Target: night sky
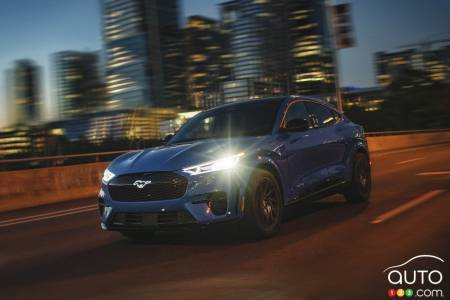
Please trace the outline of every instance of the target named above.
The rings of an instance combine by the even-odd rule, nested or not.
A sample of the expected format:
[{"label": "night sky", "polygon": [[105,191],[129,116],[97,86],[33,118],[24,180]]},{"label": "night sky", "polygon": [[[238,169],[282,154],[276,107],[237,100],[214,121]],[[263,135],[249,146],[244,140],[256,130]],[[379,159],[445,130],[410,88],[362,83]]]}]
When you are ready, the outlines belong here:
[{"label": "night sky", "polygon": [[[100,4],[100,0],[0,0],[0,126],[6,125],[5,100],[6,95],[4,71],[11,66],[15,59],[28,58],[32,59],[42,66],[44,72],[43,93],[45,118],[50,119],[54,117],[56,109],[55,105],[51,105],[54,100],[54,96],[49,67],[49,54],[63,50],[96,50],[102,48]],[[450,0],[364,0],[344,1],[338,0],[337,3],[352,2],[354,11],[354,24],[356,29],[357,47],[350,49],[345,49],[340,52],[343,86],[372,86],[376,84],[373,63],[373,53],[377,51],[395,50],[398,45],[429,39],[450,37]],[[217,3],[224,2],[215,0],[184,0],[182,9],[185,16],[196,14],[218,17]]]}]

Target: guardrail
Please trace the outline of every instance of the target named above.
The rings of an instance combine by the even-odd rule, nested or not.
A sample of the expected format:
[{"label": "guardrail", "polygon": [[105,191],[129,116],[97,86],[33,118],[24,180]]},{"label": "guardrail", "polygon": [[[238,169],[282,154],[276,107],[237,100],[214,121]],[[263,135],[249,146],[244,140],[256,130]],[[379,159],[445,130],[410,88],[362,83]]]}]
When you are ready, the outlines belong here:
[{"label": "guardrail", "polygon": [[447,129],[435,129],[415,130],[395,131],[370,132],[366,132],[366,137],[384,136],[397,135],[417,134],[424,133],[433,133],[446,132],[450,132],[450,128],[445,128]]},{"label": "guardrail", "polygon": [[119,155],[131,151],[138,151],[136,150],[121,150],[119,151],[102,152],[94,153],[76,154],[68,155],[48,156],[27,158],[11,159],[4,159],[0,160],[0,171],[7,171],[25,169],[45,168],[47,167],[64,166],[100,162],[105,162],[110,161]]},{"label": "guardrail", "polygon": [[[58,202],[68,201],[88,197],[94,199],[98,191],[103,172],[107,165],[109,160],[127,151],[113,151],[108,152],[29,158],[22,159],[0,160],[0,168],[13,165],[14,169],[22,164],[22,170],[10,170],[0,173],[0,212]],[[426,131],[417,131],[399,132],[367,133],[370,152],[384,151],[444,143],[450,143],[450,130]],[[31,167],[26,168],[28,163]]]},{"label": "guardrail", "polygon": [[[105,152],[92,153],[65,155],[38,157],[13,159],[0,159],[0,171],[8,171],[26,169],[44,168],[47,167],[64,166],[100,162],[107,162],[124,153],[131,151],[137,151],[140,149],[135,149],[131,150],[125,150]],[[368,137],[370,146],[371,138],[379,137],[396,136],[403,135],[401,136],[410,135],[436,133],[450,133],[450,128],[446,129],[435,129],[419,130],[397,131],[373,132],[367,132],[366,135]],[[387,147],[389,151],[392,147],[388,147],[386,143],[384,146],[377,145],[379,144],[378,139],[373,139],[373,146],[371,150],[380,151],[380,147]]]},{"label": "guardrail", "polygon": [[0,164],[11,163],[31,162],[48,161],[58,161],[72,159],[76,158],[79,159],[88,158],[94,162],[98,162],[104,160],[105,157],[119,155],[131,151],[138,151],[136,150],[119,150],[121,151],[99,152],[95,153],[75,154],[68,155],[48,156],[36,157],[28,158],[8,159],[4,159],[0,160]]}]

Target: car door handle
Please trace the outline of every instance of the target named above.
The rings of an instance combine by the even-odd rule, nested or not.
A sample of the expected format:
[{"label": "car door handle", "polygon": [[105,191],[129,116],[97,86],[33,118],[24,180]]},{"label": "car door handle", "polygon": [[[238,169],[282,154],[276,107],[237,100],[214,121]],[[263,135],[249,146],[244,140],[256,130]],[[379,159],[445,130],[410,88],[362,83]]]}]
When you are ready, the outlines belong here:
[{"label": "car door handle", "polygon": [[323,144],[329,144],[338,142],[338,140],[325,140],[324,139]]},{"label": "car door handle", "polygon": [[335,139],[326,140],[322,143],[324,144],[339,143],[344,141],[344,139],[342,138],[339,138]]}]

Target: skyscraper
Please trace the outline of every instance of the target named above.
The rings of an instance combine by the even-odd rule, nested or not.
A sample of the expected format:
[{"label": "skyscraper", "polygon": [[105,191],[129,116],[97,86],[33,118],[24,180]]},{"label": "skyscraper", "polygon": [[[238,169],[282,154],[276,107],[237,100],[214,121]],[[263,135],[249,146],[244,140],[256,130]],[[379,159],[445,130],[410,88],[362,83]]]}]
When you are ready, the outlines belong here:
[{"label": "skyscraper", "polygon": [[103,97],[103,86],[101,82],[98,63],[98,52],[62,51],[53,54],[52,58],[54,73],[54,77],[56,84],[56,89],[59,117],[63,119],[73,117],[80,114],[97,110],[102,103]]},{"label": "skyscraper", "polygon": [[106,85],[108,100],[108,106],[112,108],[130,108],[138,106],[186,106],[185,69],[183,55],[183,43],[179,20],[180,16],[178,0],[103,0],[103,30],[106,55]]},{"label": "skyscraper", "polygon": [[324,0],[282,0],[285,4],[283,8],[287,22],[288,44],[289,53],[288,54],[288,76],[290,82],[288,88],[291,94],[316,95],[327,95],[334,94],[336,89],[335,84],[335,75],[334,50],[330,37],[328,19],[328,10]]},{"label": "skyscraper", "polygon": [[376,75],[378,83],[381,87],[386,87],[396,81],[406,87],[422,85],[430,85],[433,83],[442,82],[446,83],[450,82],[450,45],[443,45],[443,46],[430,49],[428,48],[413,48],[405,50],[389,52],[379,52],[375,53],[375,61]]},{"label": "skyscraper", "polygon": [[187,77],[190,105],[195,108],[206,109],[221,104],[222,94],[221,87],[221,82],[228,80],[230,75],[230,69],[229,60],[230,56],[229,52],[228,37],[223,31],[221,24],[217,21],[203,16],[192,16],[188,18],[186,33],[187,67]]},{"label": "skyscraper", "polygon": [[9,101],[13,104],[11,110],[13,114],[12,122],[16,124],[32,125],[38,123],[40,120],[40,69],[33,61],[24,59],[15,61],[14,66],[11,70],[7,71],[7,75],[8,85],[12,87],[8,94],[10,98]]},{"label": "skyscraper", "polygon": [[334,94],[335,88],[335,72],[333,58],[333,50],[329,40],[327,10],[323,0],[234,0],[221,4],[221,12],[224,25],[231,36],[232,68],[232,81],[224,83],[224,97],[226,102],[247,98],[255,98],[279,94],[295,94],[318,95]]}]

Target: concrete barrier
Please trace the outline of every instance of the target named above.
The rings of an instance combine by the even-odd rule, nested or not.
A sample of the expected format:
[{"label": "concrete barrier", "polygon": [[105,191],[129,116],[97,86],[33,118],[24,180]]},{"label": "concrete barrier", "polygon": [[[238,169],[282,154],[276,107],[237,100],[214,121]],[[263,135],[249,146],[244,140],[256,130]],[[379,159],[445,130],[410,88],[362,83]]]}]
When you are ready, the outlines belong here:
[{"label": "concrete barrier", "polygon": [[[95,198],[99,190],[101,178],[108,162],[102,162],[100,163],[94,163],[66,166],[3,172],[0,172],[0,211],[7,211],[53,203],[67,201],[89,197]],[[443,132],[427,133],[404,134],[398,135],[376,136],[368,137],[369,148],[371,152],[387,151],[391,150],[450,142],[450,131],[441,131]]]},{"label": "concrete barrier", "polygon": [[89,197],[93,197],[99,192],[100,182],[104,170],[108,163],[93,163],[87,164],[26,170],[4,172],[0,172],[0,211],[8,211],[22,208],[31,207],[58,202],[61,202]]},{"label": "concrete barrier", "polygon": [[371,152],[387,151],[391,150],[404,149],[412,147],[424,146],[429,145],[446,143],[450,142],[450,131],[443,131],[441,132],[431,132],[423,133],[405,134],[377,136],[370,136],[366,139],[368,139],[369,148]]}]

